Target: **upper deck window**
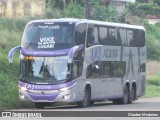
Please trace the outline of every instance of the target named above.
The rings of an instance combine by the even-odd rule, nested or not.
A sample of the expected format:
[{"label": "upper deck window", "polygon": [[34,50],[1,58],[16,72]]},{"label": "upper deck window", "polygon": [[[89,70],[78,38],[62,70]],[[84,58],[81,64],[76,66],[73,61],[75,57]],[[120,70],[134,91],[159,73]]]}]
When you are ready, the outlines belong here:
[{"label": "upper deck window", "polygon": [[22,41],[22,47],[24,48],[38,50],[54,50],[65,49],[69,48],[73,46],[73,41],[74,29],[74,25],[73,23],[69,23],[65,22],[65,23],[30,23],[26,26],[23,36]]},{"label": "upper deck window", "polygon": [[86,23],[81,23],[82,24],[78,24],[76,27],[75,34],[75,40],[74,41],[75,45],[80,45],[85,44],[86,34],[86,25],[87,27]]}]

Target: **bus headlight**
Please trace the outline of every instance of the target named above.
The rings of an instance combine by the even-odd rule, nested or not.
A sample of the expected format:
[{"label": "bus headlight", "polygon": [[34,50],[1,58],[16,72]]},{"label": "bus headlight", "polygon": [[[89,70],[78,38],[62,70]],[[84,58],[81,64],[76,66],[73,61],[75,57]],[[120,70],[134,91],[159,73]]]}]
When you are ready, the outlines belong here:
[{"label": "bus headlight", "polygon": [[60,92],[65,92],[65,91],[69,90],[69,87],[65,87],[58,90],[62,91]]},{"label": "bus headlight", "polygon": [[21,91],[26,92],[28,89],[25,87],[20,87],[20,89]]}]

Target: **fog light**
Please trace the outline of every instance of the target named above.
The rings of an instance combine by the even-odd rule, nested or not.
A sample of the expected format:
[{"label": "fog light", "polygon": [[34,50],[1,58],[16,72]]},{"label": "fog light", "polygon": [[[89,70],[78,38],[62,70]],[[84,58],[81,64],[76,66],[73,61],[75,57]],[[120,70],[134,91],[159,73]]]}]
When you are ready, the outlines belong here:
[{"label": "fog light", "polygon": [[65,95],[61,98],[64,99],[65,99],[65,100],[70,98],[70,95],[68,94],[66,95]]},{"label": "fog light", "polygon": [[20,94],[19,96],[21,100],[22,98],[24,101],[25,97],[25,96]]}]

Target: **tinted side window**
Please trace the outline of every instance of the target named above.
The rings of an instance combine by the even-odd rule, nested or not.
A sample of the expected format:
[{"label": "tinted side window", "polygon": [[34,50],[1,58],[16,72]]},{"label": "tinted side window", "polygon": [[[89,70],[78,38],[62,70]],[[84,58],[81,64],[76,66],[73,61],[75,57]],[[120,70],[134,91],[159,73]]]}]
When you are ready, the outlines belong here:
[{"label": "tinted side window", "polygon": [[73,70],[72,76],[73,74],[73,79],[77,78],[77,77],[81,76],[83,68],[83,61],[77,61],[79,60],[73,62],[73,69],[72,72]]},{"label": "tinted side window", "polygon": [[126,46],[131,46],[131,43],[132,45],[134,41],[133,37],[134,38],[133,30],[127,29],[127,37],[128,45]]},{"label": "tinted side window", "polygon": [[132,29],[120,27],[103,26],[99,25],[89,24],[87,34],[87,47],[89,47],[93,45],[99,44],[103,45],[116,46],[122,46],[139,47],[143,47],[145,44],[145,32],[142,30],[136,29]]},{"label": "tinted side window", "polygon": [[127,46],[128,44],[128,42],[126,38],[127,34],[127,30],[124,28],[120,28],[119,31],[119,38],[121,42],[122,47],[123,46]]},{"label": "tinted side window", "polygon": [[99,68],[98,70],[94,64],[90,64],[87,68],[87,78],[91,79],[98,78],[100,77],[100,73]]},{"label": "tinted side window", "polygon": [[75,37],[75,41],[74,39],[75,45],[78,45],[85,44],[86,32],[86,26],[88,26],[84,23],[78,25],[76,26]]},{"label": "tinted side window", "polygon": [[94,64],[90,64],[87,68],[87,78],[91,79],[98,78],[123,78],[126,73],[126,62],[122,61],[104,61],[98,62],[98,61]]},{"label": "tinted side window", "polygon": [[117,35],[116,28],[110,27],[109,30],[109,43],[107,44],[112,45],[116,45],[117,37]]},{"label": "tinted side window", "polygon": [[145,34],[143,30],[134,29],[133,32],[133,39],[131,40],[129,45],[132,47],[143,47],[145,44]]},{"label": "tinted side window", "polygon": [[120,29],[117,27],[102,26],[97,26],[98,30],[98,34],[99,38],[98,37],[99,43],[99,44],[104,45],[110,45],[113,46],[111,45],[117,46],[121,46],[122,43],[120,33]]},{"label": "tinted side window", "polygon": [[92,24],[90,24],[88,25],[87,38],[87,45],[85,46],[89,47],[93,45],[99,44],[99,28],[96,26]]},{"label": "tinted side window", "polygon": [[104,26],[99,26],[99,43],[102,45],[107,45],[109,40],[109,32],[108,27]]},{"label": "tinted side window", "polygon": [[139,46],[137,47],[143,47],[145,44],[145,32],[143,30],[139,30],[138,33],[138,37],[139,45],[138,43]]}]

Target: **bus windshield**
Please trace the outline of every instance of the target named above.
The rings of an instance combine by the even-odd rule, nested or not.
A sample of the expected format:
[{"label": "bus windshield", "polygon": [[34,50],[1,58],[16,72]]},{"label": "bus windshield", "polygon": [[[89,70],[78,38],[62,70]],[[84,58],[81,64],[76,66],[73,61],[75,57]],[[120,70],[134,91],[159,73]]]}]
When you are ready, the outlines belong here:
[{"label": "bus windshield", "polygon": [[33,83],[36,84],[40,83],[40,84],[44,83],[49,84],[55,84],[60,81],[68,80],[70,75],[70,67],[68,63],[67,62],[67,56],[49,57],[33,57],[27,56],[23,59],[21,59],[21,65],[20,63],[21,68],[20,73],[21,71],[20,79],[29,83]]},{"label": "bus windshield", "polygon": [[73,42],[74,28],[74,24],[72,23],[40,23],[36,22],[38,23],[30,23],[26,26],[22,39],[22,48],[33,50],[56,50],[65,49],[69,48],[73,46]]}]

